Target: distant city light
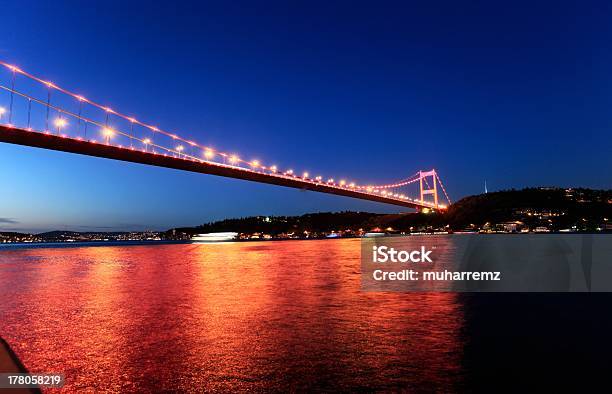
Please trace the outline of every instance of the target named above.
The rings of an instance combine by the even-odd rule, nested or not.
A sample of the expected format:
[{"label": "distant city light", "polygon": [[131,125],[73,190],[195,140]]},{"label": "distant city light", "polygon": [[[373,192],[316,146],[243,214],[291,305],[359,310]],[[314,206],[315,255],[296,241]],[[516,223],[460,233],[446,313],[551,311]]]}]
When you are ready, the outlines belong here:
[{"label": "distant city light", "polygon": [[255,160],[251,161],[250,165],[254,168],[258,168],[260,166],[260,162],[258,160]]},{"label": "distant city light", "polygon": [[204,152],[204,157],[209,160],[210,160],[215,157],[213,156],[215,155],[213,150],[211,149],[206,149]]},{"label": "distant city light", "polygon": [[304,172],[302,176],[304,179],[308,178],[309,174],[308,172]]},{"label": "distant city light", "polygon": [[232,164],[236,164],[239,160],[239,157],[236,155],[231,155],[229,158],[229,162]]},{"label": "distant city light", "polygon": [[270,168],[270,171],[274,173],[278,172],[277,171],[277,167],[276,165],[272,165]]}]

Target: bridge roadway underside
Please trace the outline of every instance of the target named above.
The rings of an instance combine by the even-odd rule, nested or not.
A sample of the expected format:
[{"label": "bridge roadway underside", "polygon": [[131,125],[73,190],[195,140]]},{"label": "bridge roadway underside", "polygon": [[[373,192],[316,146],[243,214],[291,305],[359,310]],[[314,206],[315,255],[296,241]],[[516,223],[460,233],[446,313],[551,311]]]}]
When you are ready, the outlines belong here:
[{"label": "bridge roadway underside", "polygon": [[305,182],[297,178],[277,176],[273,176],[255,171],[206,162],[199,162],[124,148],[100,143],[96,143],[69,138],[0,125],[0,142],[79,154],[136,163],[233,178],[288,187],[355,198],[411,208],[419,209],[424,206],[411,201],[400,201],[382,196],[374,195],[343,188],[334,187],[325,184]]}]

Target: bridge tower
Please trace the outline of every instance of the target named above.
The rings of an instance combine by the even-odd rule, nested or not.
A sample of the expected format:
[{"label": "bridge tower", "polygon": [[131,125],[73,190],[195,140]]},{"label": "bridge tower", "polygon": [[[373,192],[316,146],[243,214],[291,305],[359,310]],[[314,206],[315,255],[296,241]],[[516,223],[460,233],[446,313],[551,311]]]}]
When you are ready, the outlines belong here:
[{"label": "bridge tower", "polygon": [[[435,169],[428,171],[419,171],[420,200],[425,201],[424,199],[426,195],[433,195],[433,202],[436,207],[438,207],[437,177]],[[431,178],[432,185],[431,187],[428,181],[427,178]],[[426,188],[424,188],[424,183],[425,185]]]}]

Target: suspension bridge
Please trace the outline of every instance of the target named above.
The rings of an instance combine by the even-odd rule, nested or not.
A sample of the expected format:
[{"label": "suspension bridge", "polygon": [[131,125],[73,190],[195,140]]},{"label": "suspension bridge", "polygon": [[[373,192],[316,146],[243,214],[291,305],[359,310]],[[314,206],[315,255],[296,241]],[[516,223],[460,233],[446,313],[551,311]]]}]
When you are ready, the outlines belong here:
[{"label": "suspension bridge", "polygon": [[347,179],[334,178],[288,168],[282,170],[278,165],[264,163],[258,160],[245,160],[237,154],[221,151],[121,113],[31,74],[13,65],[0,61],[3,71],[0,75],[0,127],[0,142],[79,154],[233,178],[343,196],[423,210],[423,209],[444,210],[451,202],[436,169],[420,171],[400,181],[384,184],[363,184]]}]

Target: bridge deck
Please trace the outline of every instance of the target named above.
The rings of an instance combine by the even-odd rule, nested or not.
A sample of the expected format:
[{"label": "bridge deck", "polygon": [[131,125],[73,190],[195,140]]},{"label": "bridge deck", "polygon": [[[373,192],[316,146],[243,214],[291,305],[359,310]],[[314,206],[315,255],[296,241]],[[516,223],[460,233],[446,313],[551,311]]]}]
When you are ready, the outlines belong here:
[{"label": "bridge deck", "polygon": [[432,205],[422,204],[416,201],[406,201],[368,193],[328,184],[305,181],[298,177],[276,174],[264,173],[254,170],[204,161],[196,161],[147,152],[60,136],[0,125],[0,142],[40,148],[137,163],[233,178],[300,189],[349,197],[411,208],[432,207]]}]

